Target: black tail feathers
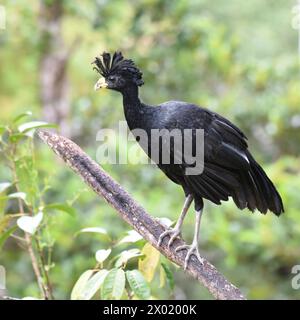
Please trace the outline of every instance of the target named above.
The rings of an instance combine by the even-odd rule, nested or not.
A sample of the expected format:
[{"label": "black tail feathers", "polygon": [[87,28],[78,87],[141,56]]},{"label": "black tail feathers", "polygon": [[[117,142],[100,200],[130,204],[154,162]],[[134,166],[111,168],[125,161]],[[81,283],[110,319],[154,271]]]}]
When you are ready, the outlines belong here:
[{"label": "black tail feathers", "polygon": [[[243,177],[244,182],[243,187],[247,189],[245,193],[247,198],[247,207],[251,210],[258,209],[261,213],[265,213],[269,210],[278,216],[285,211],[284,210],[283,203],[281,197],[272,182],[258,163],[254,159],[250,153],[248,152],[247,156],[250,162],[250,171],[248,171],[248,176]],[[247,194],[251,194],[252,195],[248,198]]]}]

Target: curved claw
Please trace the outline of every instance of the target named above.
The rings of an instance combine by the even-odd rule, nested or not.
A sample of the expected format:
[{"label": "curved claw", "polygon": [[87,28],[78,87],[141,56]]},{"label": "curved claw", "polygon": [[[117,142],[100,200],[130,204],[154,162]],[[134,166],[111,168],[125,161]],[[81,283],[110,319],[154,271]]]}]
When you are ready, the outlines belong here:
[{"label": "curved claw", "polygon": [[187,244],[179,246],[175,249],[175,252],[181,251],[182,250],[186,250],[184,249],[189,250],[190,246],[191,245],[185,245]]},{"label": "curved claw", "polygon": [[176,252],[187,249],[185,250],[187,250],[186,258],[185,256],[184,270],[186,270],[188,266],[189,261],[191,256],[192,255],[196,256],[201,265],[204,263],[204,259],[201,257],[199,252],[198,247],[197,245],[190,245],[192,246],[186,245],[181,245],[183,246],[179,246],[175,249],[175,253]]},{"label": "curved claw", "polygon": [[170,229],[172,230],[167,230],[162,233],[159,237],[158,242],[158,246],[161,246],[161,244],[163,240],[166,236],[170,236],[169,242],[168,243],[168,247],[170,247],[177,237],[180,236],[180,230],[176,229]]}]

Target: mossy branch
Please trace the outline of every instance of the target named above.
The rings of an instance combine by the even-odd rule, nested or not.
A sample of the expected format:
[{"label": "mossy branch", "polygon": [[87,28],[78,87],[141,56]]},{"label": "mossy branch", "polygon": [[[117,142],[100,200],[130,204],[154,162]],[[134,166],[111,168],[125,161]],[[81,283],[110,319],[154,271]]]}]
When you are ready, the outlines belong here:
[{"label": "mossy branch", "polygon": [[[177,239],[172,246],[168,249],[166,238],[161,247],[158,247],[157,242],[160,235],[167,228],[158,221],[152,217],[115,181],[94,161],[72,141],[55,133],[45,130],[38,130],[37,134],[41,140],[45,142],[59,157],[63,159],[68,166],[74,170],[93,191],[106,200],[108,204],[115,208],[121,218],[137,231],[141,236],[170,260],[183,268],[184,265],[185,251],[175,252],[176,246],[186,244],[182,239]],[[202,266],[195,257],[191,257],[186,273],[190,274],[194,278],[206,287],[209,291],[216,299],[229,300],[243,300],[245,299],[240,290],[228,281],[212,264],[205,260]]]}]

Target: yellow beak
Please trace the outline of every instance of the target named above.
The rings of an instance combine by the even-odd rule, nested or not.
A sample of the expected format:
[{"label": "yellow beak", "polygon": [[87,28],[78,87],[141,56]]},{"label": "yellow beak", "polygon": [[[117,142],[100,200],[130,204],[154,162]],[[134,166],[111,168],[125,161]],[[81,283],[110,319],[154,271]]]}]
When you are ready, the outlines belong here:
[{"label": "yellow beak", "polygon": [[94,87],[94,90],[98,90],[102,88],[107,88],[108,85],[107,84],[104,77],[103,77],[99,79],[96,83]]}]

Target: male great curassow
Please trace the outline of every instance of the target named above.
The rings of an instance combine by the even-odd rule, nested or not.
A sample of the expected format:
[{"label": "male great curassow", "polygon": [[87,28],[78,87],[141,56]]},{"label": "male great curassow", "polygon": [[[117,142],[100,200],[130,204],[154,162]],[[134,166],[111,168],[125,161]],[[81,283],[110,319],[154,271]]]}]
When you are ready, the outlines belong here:
[{"label": "male great curassow", "polygon": [[[255,160],[248,149],[246,138],[242,131],[228,120],[216,113],[190,103],[178,101],[169,101],[156,106],[148,105],[140,101],[138,88],[143,85],[142,73],[136,66],[132,60],[124,59],[120,52],[115,52],[112,57],[109,53],[104,53],[94,61],[95,68],[102,76],[95,85],[95,90],[106,88],[122,93],[125,117],[129,127],[142,147],[148,155],[166,175],[172,181],[182,186],[186,198],[179,218],[174,228],[161,233],[158,243],[160,246],[166,235],[170,237],[167,245],[171,246],[176,237],[180,236],[182,224],[190,205],[194,200],[196,217],[194,239],[191,246],[178,246],[175,251],[186,249],[185,268],[187,268],[190,256],[194,255],[202,262],[198,249],[198,243],[200,223],[203,210],[203,199],[210,200],[217,205],[231,197],[239,209],[247,208],[252,211],[256,209],[264,214],[269,210],[279,216],[284,210],[281,198],[273,184],[261,167]],[[168,131],[176,130],[183,133],[187,130],[194,132],[190,135],[190,140],[183,140],[178,144],[171,139],[170,144],[165,143],[164,135],[160,135],[160,143],[154,147],[150,145],[153,140],[153,132],[159,132],[164,129]],[[202,170],[195,174],[192,169],[197,165],[185,159],[192,158],[198,143],[195,131],[201,128],[204,132],[202,162]],[[144,130],[148,137],[147,141],[139,136],[140,129]],[[163,161],[164,153],[169,153],[169,161]],[[155,147],[159,152],[159,156],[154,157]],[[192,147],[187,149],[189,142]],[[187,169],[191,169],[189,174]]]}]

